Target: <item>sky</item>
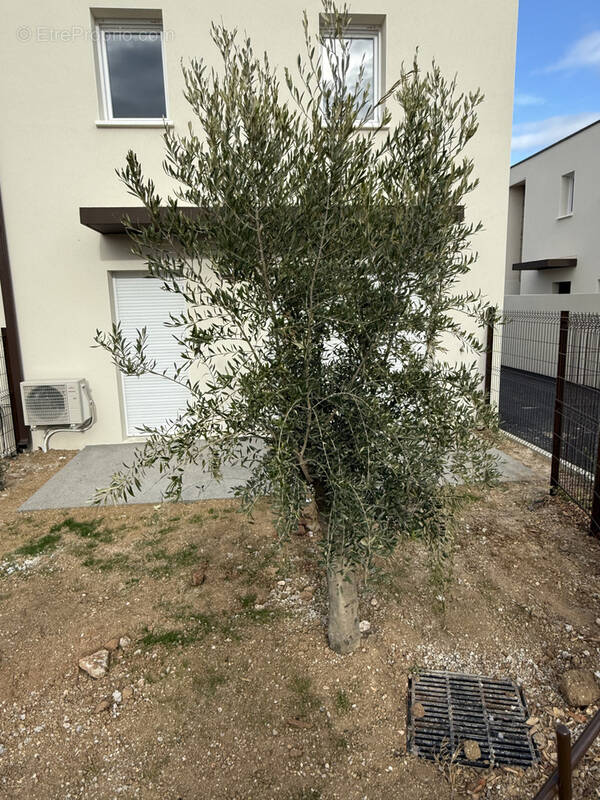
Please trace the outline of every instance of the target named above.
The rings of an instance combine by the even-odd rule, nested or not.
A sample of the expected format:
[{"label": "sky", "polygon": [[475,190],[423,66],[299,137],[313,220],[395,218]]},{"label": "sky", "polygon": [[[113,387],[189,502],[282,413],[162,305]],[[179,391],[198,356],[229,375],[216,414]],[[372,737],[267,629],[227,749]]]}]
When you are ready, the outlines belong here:
[{"label": "sky", "polygon": [[518,161],[600,118],[600,0],[520,0],[511,163]]}]

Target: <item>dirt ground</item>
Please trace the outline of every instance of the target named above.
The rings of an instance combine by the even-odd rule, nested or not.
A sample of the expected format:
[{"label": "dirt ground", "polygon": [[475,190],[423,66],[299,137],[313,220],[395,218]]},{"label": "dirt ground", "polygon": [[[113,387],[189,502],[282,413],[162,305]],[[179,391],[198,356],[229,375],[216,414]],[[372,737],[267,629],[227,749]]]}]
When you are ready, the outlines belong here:
[{"label": "dirt ground", "polygon": [[[19,513],[17,507],[74,454],[66,452],[24,454],[11,462],[6,490],[0,494],[0,797],[13,800],[142,798],[146,800],[238,799],[327,800],[531,798],[554,766],[553,728],[559,718],[577,733],[596,709],[568,709],[557,688],[562,673],[572,666],[600,669],[600,543],[587,535],[585,522],[567,502],[547,495],[548,460],[505,439],[503,447],[536,469],[534,481],[470,493],[460,516],[452,583],[443,603],[427,568],[427,553],[417,541],[404,546],[387,570],[365,588],[361,617],[372,624],[358,653],[337,657],[325,645],[325,589],[315,558],[316,539],[296,536],[279,548],[266,501],[250,521],[232,501]],[[406,752],[406,695],[408,675],[424,667],[509,677],[522,683],[531,715],[537,717],[542,763],[526,771],[509,768],[484,771],[423,761]],[[600,798],[600,747],[598,741],[575,774],[575,798]],[[78,669],[78,660],[118,636],[132,640],[112,652],[109,673],[96,681]]]}]

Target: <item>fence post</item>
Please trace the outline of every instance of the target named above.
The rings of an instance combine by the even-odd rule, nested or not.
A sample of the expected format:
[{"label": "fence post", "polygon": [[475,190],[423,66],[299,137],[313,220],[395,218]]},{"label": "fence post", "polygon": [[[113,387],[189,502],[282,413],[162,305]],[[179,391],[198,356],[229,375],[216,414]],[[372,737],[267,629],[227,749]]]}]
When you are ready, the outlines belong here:
[{"label": "fence post", "polygon": [[491,398],[491,390],[492,368],[493,352],[494,330],[494,316],[490,313],[486,328],[486,356],[485,365],[484,388],[484,397],[485,401],[489,406]]},{"label": "fence post", "polygon": [[[569,740],[569,775],[571,775],[573,770],[588,750],[600,733],[600,711],[598,711],[581,734],[574,744],[571,751]],[[550,800],[555,796],[556,788],[560,785],[561,779],[558,774],[561,772],[561,762],[565,764],[565,755],[564,750],[561,756],[561,746],[559,732],[557,728],[557,750],[559,763],[556,770],[552,773],[542,787],[532,800]],[[558,727],[565,728],[570,737],[570,735],[566,726],[560,725]],[[564,775],[564,767],[561,773]],[[563,776],[562,782],[566,781]]]},{"label": "fence post", "polygon": [[559,800],[572,800],[572,773],[571,750],[571,738],[569,729],[563,724],[558,724],[556,728],[557,748],[558,778],[558,788]]},{"label": "fence post", "polygon": [[563,422],[563,411],[564,389],[566,370],[568,339],[569,311],[561,311],[557,361],[556,389],[555,396],[552,453],[550,491],[554,495],[559,487],[559,478],[562,432]]},{"label": "fence post", "polygon": [[592,505],[590,529],[590,533],[597,536],[600,536],[600,428],[597,433],[598,439],[596,454],[594,483],[592,491]]}]

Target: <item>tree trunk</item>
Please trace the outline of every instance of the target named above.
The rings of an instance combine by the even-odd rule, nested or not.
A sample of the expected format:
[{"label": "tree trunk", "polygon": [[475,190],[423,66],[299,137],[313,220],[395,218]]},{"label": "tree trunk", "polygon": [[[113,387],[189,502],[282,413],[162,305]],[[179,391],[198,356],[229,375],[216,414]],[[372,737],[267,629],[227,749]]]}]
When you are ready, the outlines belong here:
[{"label": "tree trunk", "polygon": [[358,646],[360,639],[358,612],[358,577],[355,569],[345,564],[342,556],[337,556],[332,559],[327,572],[329,610],[328,631],[329,645],[336,652],[342,654],[351,653]]}]

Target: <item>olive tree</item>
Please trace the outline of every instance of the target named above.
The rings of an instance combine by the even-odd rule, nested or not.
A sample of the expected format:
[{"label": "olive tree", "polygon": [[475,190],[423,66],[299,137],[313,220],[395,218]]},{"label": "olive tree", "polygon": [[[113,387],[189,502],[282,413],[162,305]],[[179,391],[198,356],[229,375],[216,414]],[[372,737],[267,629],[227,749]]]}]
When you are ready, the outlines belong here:
[{"label": "olive tree", "polygon": [[[184,296],[186,312],[169,320],[181,349],[181,360],[163,375],[188,387],[189,401],[178,417],[158,429],[149,429],[131,465],[116,474],[97,500],[119,499],[135,493],[146,470],[157,464],[169,476],[167,496],[178,497],[186,464],[198,464],[218,476],[222,464],[236,460],[249,467],[250,478],[238,493],[249,506],[257,497],[270,496],[282,538],[294,528],[308,497],[316,504],[321,530],[322,561],[328,584],[330,646],[339,653],[351,652],[359,640],[358,601],[363,577],[408,537],[423,536],[442,559],[448,552],[453,501],[447,478],[450,474],[466,481],[484,479],[491,465],[477,427],[486,412],[474,357],[479,347],[475,321],[487,308],[478,294],[465,289],[463,279],[477,260],[470,241],[481,226],[464,218],[464,199],[476,186],[473,163],[463,151],[477,130],[476,113],[481,93],[461,93],[434,63],[425,73],[414,60],[383,97],[373,97],[362,66],[351,64],[346,28],[350,16],[325,1],[324,14],[331,27],[315,38],[304,15],[306,53],[280,75],[265,55],[256,56],[249,40],[216,25],[211,32],[223,66],[216,71],[199,59],[184,67],[185,95],[196,121],[184,132],[166,130],[164,169],[174,185],[172,196],[162,198],[132,151],[118,175],[149,212],[150,224],[132,231],[133,248],[166,290]],[[118,326],[95,337],[127,376],[159,372],[142,330],[128,341]],[[450,360],[444,348],[456,339],[465,357]]]}]

